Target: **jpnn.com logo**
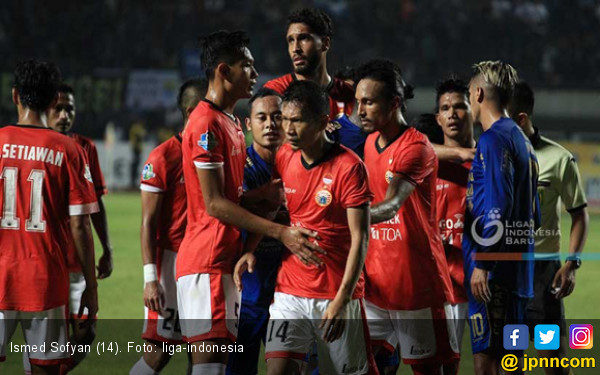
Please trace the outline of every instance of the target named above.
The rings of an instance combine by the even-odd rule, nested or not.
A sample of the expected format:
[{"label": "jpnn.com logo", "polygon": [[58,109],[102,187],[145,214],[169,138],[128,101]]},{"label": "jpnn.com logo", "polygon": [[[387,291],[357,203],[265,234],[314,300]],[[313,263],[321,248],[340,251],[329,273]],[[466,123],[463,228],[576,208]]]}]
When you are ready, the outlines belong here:
[{"label": "jpnn.com logo", "polygon": [[[499,208],[493,208],[485,215],[478,216],[471,225],[471,234],[475,242],[486,247],[496,244],[503,238],[506,245],[519,245],[534,244],[535,224],[533,220],[527,221],[521,221],[501,222],[502,215]],[[489,233],[485,236],[479,234],[477,228],[482,220],[487,217],[483,229],[484,232],[489,228],[496,228],[495,232]]]}]

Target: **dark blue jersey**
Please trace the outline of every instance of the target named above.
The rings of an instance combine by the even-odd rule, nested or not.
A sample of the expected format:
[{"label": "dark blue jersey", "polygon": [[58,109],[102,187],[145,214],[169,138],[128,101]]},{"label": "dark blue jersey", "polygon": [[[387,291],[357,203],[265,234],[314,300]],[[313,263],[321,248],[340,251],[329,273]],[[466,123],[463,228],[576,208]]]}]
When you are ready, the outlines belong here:
[{"label": "dark blue jersey", "polygon": [[537,198],[537,185],[538,167],[533,147],[520,128],[510,118],[501,118],[481,135],[469,176],[467,195],[467,208],[465,218],[465,227],[462,244],[465,263],[465,278],[467,287],[474,267],[490,270],[490,280],[499,284],[521,297],[529,298],[533,296],[533,263],[531,259],[534,249],[534,233],[539,221],[539,202]]},{"label": "dark blue jersey", "polygon": [[[243,304],[255,305],[261,307],[268,308],[272,300],[274,291],[277,272],[281,259],[281,255],[283,251],[283,245],[278,241],[271,238],[265,238],[259,244],[255,252],[257,259],[255,270],[252,274],[247,272],[243,274],[242,279],[243,286],[242,297]],[[243,186],[245,192],[259,187],[271,181],[273,166],[264,161],[256,151],[252,144],[247,148],[246,161],[244,171],[244,179]]]},{"label": "dark blue jersey", "polygon": [[356,125],[344,114],[340,114],[337,118],[331,121],[335,124],[336,130],[332,133],[328,133],[327,136],[337,143],[339,143],[352,150],[362,159],[364,154],[364,146],[367,135],[360,127]]}]

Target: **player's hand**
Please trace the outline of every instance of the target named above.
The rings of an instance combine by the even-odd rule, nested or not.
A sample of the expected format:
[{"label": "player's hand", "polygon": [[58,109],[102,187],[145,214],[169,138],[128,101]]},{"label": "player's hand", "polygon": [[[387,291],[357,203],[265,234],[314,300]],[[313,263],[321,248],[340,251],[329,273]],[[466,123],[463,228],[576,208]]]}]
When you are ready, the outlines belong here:
[{"label": "player's hand", "polygon": [[318,252],[325,255],[327,253],[317,245],[309,240],[309,238],[319,239],[317,232],[308,230],[308,229],[296,227],[287,227],[283,230],[279,239],[284,245],[288,249],[302,261],[306,265],[314,265],[321,266],[325,263],[319,258],[315,252]]},{"label": "player's hand", "polygon": [[102,252],[103,254],[98,261],[97,270],[98,272],[97,279],[103,279],[107,278],[111,275],[113,270],[112,249],[111,250]]},{"label": "player's hand", "polygon": [[147,308],[151,310],[162,314],[162,308],[165,304],[165,293],[161,285],[156,281],[155,281],[145,283],[144,292],[144,303]]},{"label": "player's hand", "polygon": [[483,303],[489,303],[491,300],[491,292],[489,288],[488,281],[488,272],[489,271],[477,268],[474,268],[472,276],[470,281],[471,285],[471,290],[473,295],[478,302]]},{"label": "player's hand", "polygon": [[345,325],[345,321],[349,299],[339,298],[337,297],[330,302],[324,314],[321,322],[319,328],[323,330],[323,335],[322,337],[325,342],[332,342],[340,338],[344,330]]},{"label": "player's hand", "polygon": [[473,161],[475,156],[476,149],[474,148],[460,148],[459,150],[459,154],[461,162],[464,162]]},{"label": "player's hand", "polygon": [[341,127],[337,122],[329,121],[327,125],[326,130],[328,133],[332,133],[341,128]]},{"label": "player's hand", "polygon": [[555,298],[560,299],[569,296],[573,292],[575,285],[575,269],[572,268],[569,262],[565,262],[565,263],[557,272],[553,280],[552,285],[553,290],[557,290],[557,293],[555,294]]},{"label": "player's hand", "polygon": [[256,263],[256,257],[251,253],[246,253],[239,259],[235,266],[233,276],[234,282],[239,292],[241,292],[243,286],[242,283],[242,275],[246,270],[250,273],[254,273],[254,267]]},{"label": "player's hand", "polygon": [[86,328],[92,325],[95,320],[98,310],[98,305],[97,286],[91,287],[86,286],[85,290],[83,292],[81,297],[80,306],[77,316],[79,320],[83,316],[86,306],[88,310],[88,314],[87,319],[79,324],[80,328]]}]

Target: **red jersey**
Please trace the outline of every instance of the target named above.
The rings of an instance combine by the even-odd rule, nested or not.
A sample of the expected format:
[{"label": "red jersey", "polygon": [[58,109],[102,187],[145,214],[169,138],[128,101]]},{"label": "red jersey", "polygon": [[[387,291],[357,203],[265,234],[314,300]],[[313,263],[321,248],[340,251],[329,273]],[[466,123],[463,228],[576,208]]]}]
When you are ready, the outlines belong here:
[{"label": "red jersey", "polygon": [[69,279],[67,270],[65,246],[73,241],[68,219],[70,215],[85,215],[99,211],[94,188],[84,152],[73,140],[51,129],[24,125],[10,125],[0,129],[0,203],[2,207],[2,217],[0,221],[0,310],[41,311],[68,304]]},{"label": "red jersey", "polygon": [[166,249],[177,252],[184,236],[187,221],[186,212],[187,204],[185,186],[182,168],[182,150],[181,143],[182,139],[180,135],[176,135],[156,147],[150,154],[146,162],[142,173],[140,189],[147,192],[163,194],[162,208],[157,225],[157,251]]},{"label": "red jersey", "polygon": [[[98,200],[105,194],[108,192],[105,184],[103,175],[101,170],[97,151],[96,147],[92,140],[88,138],[75,133],[69,133],[68,136],[73,139],[76,143],[82,147],[87,158],[96,194]],[[82,272],[81,264],[79,262],[74,242],[70,241],[66,248],[67,250],[67,264],[69,272]]]},{"label": "red jersey", "polygon": [[[355,98],[355,92],[352,86],[346,82],[337,78],[333,78],[325,89],[329,93],[330,109],[330,120],[334,120],[341,114],[351,115],[353,110]],[[267,82],[264,87],[271,89],[281,94],[283,94],[290,84],[297,79],[294,73],[292,73],[274,79]]]},{"label": "red jersey", "polygon": [[[276,291],[307,298],[334,299],[342,282],[346,263],[351,244],[351,236],[347,218],[347,209],[369,203],[373,196],[369,189],[366,167],[358,156],[343,146],[333,145],[321,161],[308,165],[302,158],[300,151],[294,152],[288,144],[284,144],[277,153],[275,164],[276,174],[280,175],[284,184],[291,225],[317,231],[320,237],[318,244],[328,253],[322,256],[318,254],[325,263],[324,267],[306,266],[294,255],[287,251],[283,254],[281,267],[278,273]],[[353,294],[353,298],[363,298],[364,280],[362,273]]]},{"label": "red jersey", "polygon": [[245,138],[238,119],[225,113],[212,103],[204,99],[196,107],[189,118],[187,126],[183,134],[182,148],[183,156],[183,171],[185,182],[188,208],[187,213],[187,226],[177,259],[177,277],[199,273],[209,273],[232,274],[235,262],[241,254],[242,244],[239,229],[208,215],[196,170],[203,169],[223,168],[223,180],[224,197],[239,205],[243,191],[243,177],[245,161]]},{"label": "red jersey", "polygon": [[415,185],[415,189],[404,202],[395,216],[390,220],[372,225],[370,242],[366,260],[366,285],[365,298],[370,302],[384,309],[399,310],[415,310],[424,308],[441,306],[445,301],[451,301],[451,283],[443,248],[437,227],[435,186],[438,167],[437,158],[431,145],[425,136],[413,128],[408,128],[395,140],[383,149],[378,147],[379,132],[372,134],[367,138],[365,146],[365,163],[369,172],[371,189],[375,196],[374,205],[384,200],[389,184],[394,176],[398,174]]},{"label": "red jersey", "polygon": [[471,166],[471,162],[467,162],[460,164],[445,161],[441,161],[436,187],[437,211],[437,220],[439,229],[444,247],[450,275],[452,281],[453,289],[454,304],[463,303],[468,301],[464,284],[464,272],[462,248],[462,241],[464,226],[464,217],[466,205],[466,195],[468,175]]}]

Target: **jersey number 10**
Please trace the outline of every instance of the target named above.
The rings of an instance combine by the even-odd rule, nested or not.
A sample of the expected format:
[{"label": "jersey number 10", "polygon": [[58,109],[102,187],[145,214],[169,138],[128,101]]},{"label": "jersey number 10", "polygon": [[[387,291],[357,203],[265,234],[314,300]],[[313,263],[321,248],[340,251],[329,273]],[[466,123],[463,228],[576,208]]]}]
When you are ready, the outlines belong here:
[{"label": "jersey number 10", "polygon": [[[20,219],[16,216],[17,200],[17,178],[19,169],[14,167],[5,167],[0,175],[0,179],[4,180],[4,189],[2,207],[2,216],[0,220],[0,229],[9,229],[18,230],[20,227]],[[46,222],[42,220],[42,194],[43,182],[45,174],[45,170],[32,169],[27,180],[31,183],[30,208],[29,219],[26,220],[25,229],[29,231],[45,232]]]}]

